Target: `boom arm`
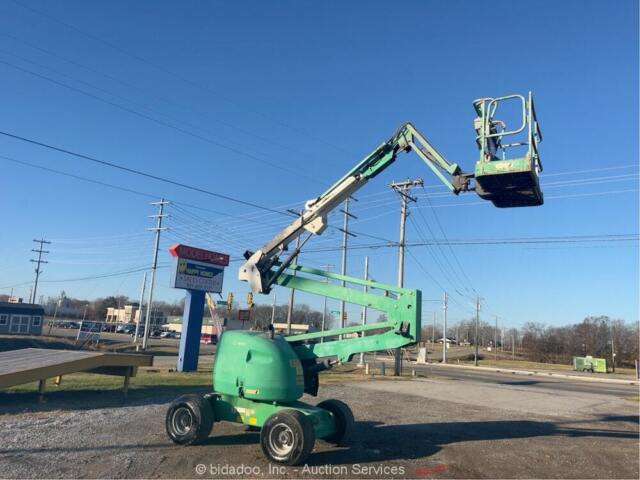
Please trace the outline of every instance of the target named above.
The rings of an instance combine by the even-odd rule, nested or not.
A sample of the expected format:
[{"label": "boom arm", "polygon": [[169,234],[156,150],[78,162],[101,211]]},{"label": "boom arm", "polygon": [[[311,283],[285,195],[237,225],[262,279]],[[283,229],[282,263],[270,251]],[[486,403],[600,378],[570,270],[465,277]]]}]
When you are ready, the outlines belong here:
[{"label": "boom arm", "polygon": [[[387,142],[383,143],[321,195],[307,202],[303,213],[256,252],[245,252],[246,261],[239,270],[239,279],[249,283],[252,291],[258,293],[268,293],[298,253],[299,249],[294,250],[285,261],[279,263],[279,255],[287,249],[288,245],[306,231],[311,234],[320,234],[327,228],[327,215],[349,197],[392,164],[396,159],[398,153],[414,150],[448,188],[455,194],[469,189],[469,180],[474,175],[462,173],[460,167],[447,161],[411,123],[405,123]],[[271,270],[277,264],[278,268],[274,271]]]}]

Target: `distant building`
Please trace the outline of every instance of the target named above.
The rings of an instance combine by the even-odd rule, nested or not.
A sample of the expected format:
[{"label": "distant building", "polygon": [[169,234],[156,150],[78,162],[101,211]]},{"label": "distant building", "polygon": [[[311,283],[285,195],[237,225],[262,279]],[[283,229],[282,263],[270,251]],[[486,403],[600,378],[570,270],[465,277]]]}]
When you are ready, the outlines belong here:
[{"label": "distant building", "polygon": [[[235,319],[220,318],[220,321],[224,330],[248,330],[252,327],[251,322],[245,322]],[[215,325],[208,314],[204,314],[202,323],[201,332],[202,335],[216,335],[217,330]],[[163,326],[167,330],[182,333],[182,322],[183,318],[180,316],[172,316],[168,318],[167,323]]]},{"label": "distant building", "polygon": [[34,304],[20,303],[0,302],[0,334],[42,335],[42,331],[44,314],[44,308],[40,305]]},{"label": "distant building", "polygon": [[[108,323],[116,323],[120,324],[135,323],[139,320],[140,313],[138,305],[126,305],[121,308],[108,307],[107,310],[105,320]],[[155,326],[167,324],[167,316],[164,311],[153,309],[150,320],[150,324]]]},{"label": "distant building", "polygon": [[122,308],[107,307],[107,309],[105,321],[108,323],[134,323],[138,314],[138,305],[126,305]]}]

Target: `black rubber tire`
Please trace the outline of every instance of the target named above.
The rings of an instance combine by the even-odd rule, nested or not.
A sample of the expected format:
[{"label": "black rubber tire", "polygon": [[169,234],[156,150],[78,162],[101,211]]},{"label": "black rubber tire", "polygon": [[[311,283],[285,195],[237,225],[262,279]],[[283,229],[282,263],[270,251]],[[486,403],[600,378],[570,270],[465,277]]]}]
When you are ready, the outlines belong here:
[{"label": "black rubber tire", "polygon": [[[304,462],[313,449],[315,441],[315,431],[309,418],[298,410],[286,409],[275,413],[267,419],[261,429],[260,440],[262,451],[271,462],[287,465],[298,465]],[[291,446],[285,446],[280,452],[274,443],[278,443],[281,434],[288,439]]]},{"label": "black rubber tire", "polygon": [[200,443],[207,439],[212,429],[214,421],[214,414],[213,409],[209,401],[201,395],[194,394],[190,394],[179,397],[171,404],[166,415],[165,425],[167,433],[171,440],[175,443],[185,445],[192,445]]},{"label": "black rubber tire", "polygon": [[353,413],[347,404],[339,400],[334,399],[331,399],[320,402],[317,407],[327,410],[333,414],[335,419],[336,431],[335,433],[322,439],[328,442],[337,445],[344,445],[350,440],[355,423]]}]

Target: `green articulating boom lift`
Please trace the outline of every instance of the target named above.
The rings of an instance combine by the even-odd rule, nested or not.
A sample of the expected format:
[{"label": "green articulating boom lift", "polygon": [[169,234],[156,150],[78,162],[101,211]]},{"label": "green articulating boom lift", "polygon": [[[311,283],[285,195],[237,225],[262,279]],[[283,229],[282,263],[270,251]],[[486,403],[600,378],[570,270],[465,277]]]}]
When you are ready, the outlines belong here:
[{"label": "green articulating boom lift", "polygon": [[[530,93],[528,98],[513,96],[477,100],[474,104],[478,116],[475,121],[480,157],[474,174],[464,173],[457,164],[450,163],[409,123],[404,124],[389,140],[383,143],[321,195],[307,202],[301,215],[257,251],[244,253],[246,261],[239,269],[239,279],[249,283],[252,292],[268,294],[274,284],[379,310],[386,316],[387,321],[291,336],[274,335],[274,331],[227,331],[219,338],[213,374],[213,392],[204,396],[186,395],[173,402],[166,415],[166,429],[171,439],[178,444],[196,444],[208,438],[214,422],[227,421],[241,423],[260,430],[262,452],[273,462],[289,465],[302,464],[313,448],[316,437],[339,445],[347,442],[354,425],[353,414],[346,404],[338,400],[328,400],[312,405],[299,401],[304,393],[316,396],[319,385],[318,374],[338,362],[349,362],[356,353],[394,349],[418,342],[421,328],[421,291],[416,289],[402,288],[298,265],[293,262],[302,247],[312,236],[321,234],[327,227],[327,215],[396,160],[398,153],[414,151],[452,192],[474,191],[498,207],[539,206],[543,199],[538,180],[539,170],[538,143],[541,139]],[[504,122],[494,119],[498,104],[522,98],[523,127],[509,132]],[[528,136],[517,144],[528,148],[525,157],[508,160],[504,151],[514,145],[501,143],[504,136],[517,134],[526,130]],[[292,242],[305,233],[306,237],[283,261],[279,258]],[[343,286],[334,283],[328,283],[327,279],[347,283]]]}]

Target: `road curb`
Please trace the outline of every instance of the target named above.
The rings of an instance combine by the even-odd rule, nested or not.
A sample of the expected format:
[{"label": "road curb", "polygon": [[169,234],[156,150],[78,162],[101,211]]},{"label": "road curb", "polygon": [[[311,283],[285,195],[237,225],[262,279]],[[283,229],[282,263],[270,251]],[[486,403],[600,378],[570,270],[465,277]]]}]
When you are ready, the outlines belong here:
[{"label": "road curb", "polygon": [[551,377],[562,378],[573,380],[592,382],[632,385],[639,385],[639,382],[634,380],[611,379],[605,378],[598,378],[543,371],[511,369],[491,367],[473,366],[453,364],[429,363],[422,364],[414,363],[417,365],[427,365],[445,368],[458,368],[470,370],[477,370],[488,371],[498,373],[507,373],[519,375]]}]

